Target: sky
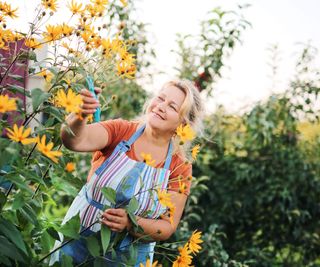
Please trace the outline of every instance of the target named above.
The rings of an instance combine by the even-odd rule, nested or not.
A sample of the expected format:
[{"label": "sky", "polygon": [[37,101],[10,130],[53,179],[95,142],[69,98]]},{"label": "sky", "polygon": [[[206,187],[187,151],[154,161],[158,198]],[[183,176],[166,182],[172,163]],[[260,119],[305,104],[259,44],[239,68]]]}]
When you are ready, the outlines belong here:
[{"label": "sky", "polygon": [[[199,33],[199,23],[208,11],[219,6],[226,10],[235,10],[236,4],[252,4],[244,13],[244,17],[252,24],[251,28],[246,30],[242,36],[243,43],[237,45],[231,56],[226,62],[227,67],[223,72],[223,76],[215,86],[213,96],[210,100],[206,99],[208,112],[214,111],[217,105],[224,105],[227,112],[234,113],[246,111],[257,101],[265,99],[272,93],[280,92],[287,88],[288,83],[293,75],[295,61],[302,46],[297,43],[306,43],[310,41],[315,47],[320,48],[320,36],[318,26],[320,22],[319,14],[320,6],[320,1],[316,0],[253,0],[249,1],[221,0],[200,0],[196,1],[174,0],[163,0],[159,1],[149,0],[135,0],[138,11],[139,20],[149,24],[148,29],[151,37],[151,42],[155,49],[157,56],[154,68],[158,71],[154,75],[153,83],[145,84],[141,81],[142,85],[148,90],[158,89],[167,80],[175,77],[174,67],[177,61],[176,56],[171,51],[176,48],[176,33],[195,34]],[[272,86],[271,69],[268,64],[270,57],[267,48],[274,44],[278,44],[280,51],[279,71],[275,86]],[[30,21],[33,15],[34,7],[39,1],[21,0],[11,0],[10,3],[20,8],[20,14],[24,21]],[[61,11],[58,20],[64,20]],[[160,70],[163,74],[157,74]]]},{"label": "sky", "polygon": [[[209,10],[219,6],[227,10],[235,10],[236,4],[252,4],[244,13],[244,17],[253,25],[242,36],[243,44],[237,46],[230,58],[226,62],[227,67],[223,73],[222,79],[216,84],[212,99],[208,101],[207,110],[212,111],[220,104],[224,105],[227,112],[234,113],[246,111],[257,101],[265,99],[272,93],[278,93],[287,88],[290,79],[294,73],[295,62],[302,46],[297,44],[310,42],[319,49],[320,45],[320,36],[318,26],[320,22],[319,12],[320,8],[320,0],[281,0],[229,1],[207,0],[189,1],[175,0],[149,1],[139,1],[139,8],[143,11],[141,19],[150,24],[149,30],[154,33],[156,39],[155,46],[158,57],[158,65],[160,70],[165,72],[165,75],[155,75],[153,87],[157,87],[165,81],[174,75],[173,67],[175,66],[177,58],[170,51],[176,47],[175,39],[176,33],[195,34],[199,33],[199,22]],[[280,51],[279,71],[274,88],[271,77],[271,69],[268,64],[271,56],[267,50],[272,44],[278,44]]]}]

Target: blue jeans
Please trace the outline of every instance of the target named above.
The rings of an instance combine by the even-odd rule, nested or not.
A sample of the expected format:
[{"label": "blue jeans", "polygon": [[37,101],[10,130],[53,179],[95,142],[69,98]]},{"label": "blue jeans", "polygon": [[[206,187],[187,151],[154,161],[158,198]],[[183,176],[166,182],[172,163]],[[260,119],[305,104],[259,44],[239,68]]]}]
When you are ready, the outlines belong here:
[{"label": "blue jeans", "polygon": [[[85,237],[92,235],[96,235],[97,238],[100,242],[100,232],[96,233],[88,229],[80,235],[84,236],[79,239],[72,241],[63,247],[61,249],[59,255],[59,261],[61,261],[62,252],[67,255],[71,256],[73,260],[73,264],[80,264],[88,260],[88,264],[90,267],[93,263],[94,258],[93,257],[88,250],[86,241]],[[116,253],[116,259],[113,258],[110,252],[107,252],[105,256],[104,255],[105,266],[111,267],[120,266],[127,266],[123,260],[123,256],[128,259],[130,259],[129,247],[135,239],[131,235],[127,235],[120,243],[117,247],[114,248]],[[139,267],[140,263],[145,264],[148,257],[152,263],[155,242],[151,243],[144,243],[139,241],[134,243],[137,250],[137,258],[133,266]],[[116,233],[112,232],[111,241],[114,239]]]}]

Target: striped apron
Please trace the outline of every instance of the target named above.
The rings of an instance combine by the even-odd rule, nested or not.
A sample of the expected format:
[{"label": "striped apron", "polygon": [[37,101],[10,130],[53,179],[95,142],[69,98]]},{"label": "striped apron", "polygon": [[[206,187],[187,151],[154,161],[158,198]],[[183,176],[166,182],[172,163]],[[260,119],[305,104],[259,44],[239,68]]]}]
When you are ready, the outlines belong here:
[{"label": "striped apron", "polygon": [[[89,227],[94,222],[99,218],[104,210],[103,208],[106,204],[112,208],[122,208],[127,205],[133,196],[138,200],[139,205],[134,214],[145,218],[156,219],[167,210],[161,205],[157,198],[156,189],[166,190],[170,173],[169,167],[171,162],[172,152],[172,141],[170,142],[164,168],[155,168],[148,165],[146,163],[133,160],[126,155],[131,146],[144,131],[146,125],[143,125],[132,135],[128,141],[121,141],[116,147],[110,156],[101,165],[95,172],[88,183],[83,187],[74,200],[69,209],[62,223],[63,224],[76,215],[79,214],[82,229],[90,227],[82,234],[85,236],[99,232],[101,228],[101,223],[96,223]],[[74,263],[80,263],[86,260],[90,255],[86,247],[86,243],[83,237],[78,240],[74,240],[52,255],[50,261],[50,265],[59,260],[61,256],[61,250],[66,254],[73,258]],[[134,243],[138,251],[138,255],[135,266],[139,266],[140,263],[144,264],[149,257],[152,263],[155,242],[145,243],[139,241]],[[130,245],[134,240],[133,236],[127,234],[116,250],[118,257],[116,262],[106,260],[106,266],[121,266],[121,254],[125,255]],[[105,198],[101,191],[102,187],[112,187],[116,192],[116,205],[113,204]],[[55,247],[60,246],[62,242],[56,241]],[[111,255],[105,255],[105,259],[109,257]],[[112,233],[113,238],[116,233]],[[59,240],[62,240],[62,235]]]}]

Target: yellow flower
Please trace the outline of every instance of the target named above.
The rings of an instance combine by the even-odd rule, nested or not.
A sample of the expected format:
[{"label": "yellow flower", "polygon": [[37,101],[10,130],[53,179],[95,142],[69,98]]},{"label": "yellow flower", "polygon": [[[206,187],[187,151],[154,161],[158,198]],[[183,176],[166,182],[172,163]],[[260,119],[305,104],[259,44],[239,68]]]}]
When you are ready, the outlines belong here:
[{"label": "yellow flower", "polygon": [[133,64],[135,60],[134,56],[136,55],[129,53],[125,47],[120,47],[116,49],[118,50],[117,51],[120,58],[120,60],[125,61],[128,65]]},{"label": "yellow flower", "polygon": [[91,17],[93,18],[97,16],[99,12],[99,6],[89,4],[85,6],[86,11],[89,12]]},{"label": "yellow flower", "polygon": [[51,142],[50,141],[47,145],[46,142],[46,135],[43,135],[41,139],[38,136],[37,148],[41,153],[50,159],[57,164],[58,160],[56,157],[58,157],[62,155],[62,152],[60,151],[52,151],[52,149],[54,146],[55,145]]},{"label": "yellow flower", "polygon": [[102,53],[106,58],[110,58],[112,54],[110,53],[112,52],[110,39],[102,39],[101,43],[102,49],[103,47],[103,51]]},{"label": "yellow flower", "polygon": [[91,0],[92,3],[97,6],[103,6],[107,5],[109,1],[107,0]]},{"label": "yellow flower", "polygon": [[91,35],[92,35],[90,31],[84,31],[81,35],[82,38],[86,44],[89,44],[91,40]]},{"label": "yellow flower", "polygon": [[41,46],[43,45],[34,38],[30,38],[25,40],[25,45],[30,48],[35,49],[43,47]]},{"label": "yellow flower", "polygon": [[124,61],[121,61],[117,63],[117,72],[118,76],[123,77],[130,78],[128,79],[133,79],[136,72],[136,66],[133,64],[128,64],[128,63]]},{"label": "yellow flower", "polygon": [[190,266],[191,262],[192,264],[192,259],[191,252],[188,248],[187,243],[183,248],[179,247],[180,254],[177,258],[173,263],[172,267],[185,267]]},{"label": "yellow flower", "polygon": [[195,138],[195,133],[192,128],[191,128],[189,124],[188,124],[184,126],[182,124],[177,128],[176,132],[177,134],[180,138],[180,144],[182,144],[186,141],[190,141]]},{"label": "yellow flower", "polygon": [[15,41],[15,34],[10,30],[5,30],[0,27],[0,40],[4,42],[10,42]]},{"label": "yellow flower", "polygon": [[199,244],[203,242],[203,240],[201,240],[201,231],[197,232],[197,230],[195,230],[192,234],[188,242],[188,246],[189,250],[193,252],[194,254],[199,252],[200,249],[201,251],[201,246]]},{"label": "yellow flower", "polygon": [[0,95],[0,113],[4,113],[9,111],[13,111],[17,110],[16,101],[17,100],[13,98],[9,98],[8,95]]},{"label": "yellow flower", "polygon": [[57,25],[48,25],[47,24],[46,29],[48,31],[43,33],[44,39],[47,42],[51,42],[60,39],[62,35],[62,30],[61,26]]},{"label": "yellow flower", "polygon": [[61,26],[61,31],[64,36],[71,36],[74,29],[74,28],[70,26],[65,23],[64,22]]},{"label": "yellow flower", "polygon": [[38,76],[42,76],[46,81],[47,82],[49,83],[52,79],[53,78],[53,74],[45,69],[42,70],[38,73],[37,74]]},{"label": "yellow flower", "polygon": [[54,12],[58,11],[57,10],[57,0],[42,0],[42,5],[43,5],[45,9],[49,9]]},{"label": "yellow flower", "polygon": [[72,162],[68,162],[66,165],[65,169],[69,172],[73,172],[75,169],[75,164]]},{"label": "yellow flower", "polygon": [[143,160],[146,164],[150,166],[154,166],[155,162],[155,160],[152,160],[152,158],[151,154],[149,154],[142,152],[141,155],[143,159]]},{"label": "yellow flower", "polygon": [[171,203],[172,204],[168,205],[168,210],[169,214],[168,214],[170,221],[170,223],[173,227],[174,219],[175,209],[176,209],[174,205]]},{"label": "yellow flower", "polygon": [[147,265],[142,265],[144,264],[140,263],[139,267],[156,267],[158,262],[159,261],[156,261],[153,263],[150,262],[150,259],[147,259],[146,264]]},{"label": "yellow flower", "polygon": [[82,3],[77,4],[74,0],[72,0],[70,4],[69,3],[68,7],[73,14],[80,14],[84,11],[82,9],[81,11],[82,5]]},{"label": "yellow flower", "polygon": [[195,145],[192,149],[192,156],[193,160],[196,160],[198,154],[200,149],[200,145],[199,144]]},{"label": "yellow flower", "polygon": [[6,18],[2,15],[0,15],[0,23],[5,23],[6,22]]},{"label": "yellow flower", "polygon": [[8,50],[9,49],[7,45],[6,47],[6,43],[1,39],[0,40],[0,48],[6,50]]},{"label": "yellow flower", "polygon": [[99,36],[94,38],[93,37],[92,41],[95,48],[99,48],[101,46],[102,42],[101,38]]},{"label": "yellow flower", "polygon": [[168,207],[172,205],[171,198],[171,194],[166,192],[165,190],[161,190],[157,189],[157,193],[158,199],[161,205],[165,206],[163,207]]},{"label": "yellow flower", "polygon": [[93,114],[91,114],[87,116],[87,122],[92,123],[93,121]]},{"label": "yellow flower", "polygon": [[187,188],[187,187],[185,182],[182,182],[180,175],[179,178],[179,193],[185,193],[185,192]]},{"label": "yellow flower", "polygon": [[24,36],[21,34],[17,32],[16,32],[12,34],[12,40],[9,41],[12,41],[17,42],[19,40],[24,39]]},{"label": "yellow flower", "polygon": [[29,128],[25,130],[24,127],[25,126],[22,126],[18,128],[17,124],[14,124],[13,129],[7,128],[6,129],[8,132],[8,134],[7,134],[10,139],[16,142],[19,142],[25,145],[32,143],[36,143],[37,142],[37,138],[28,138],[31,132],[31,128]]},{"label": "yellow flower", "polygon": [[83,104],[83,101],[80,95],[79,94],[77,95],[70,89],[68,89],[67,95],[63,89],[60,89],[57,93],[56,97],[55,95],[56,106],[61,107],[63,107],[68,113],[70,112],[79,113],[81,110],[80,106]]},{"label": "yellow flower", "polygon": [[[88,116],[87,114],[87,122],[93,122],[93,114],[89,114]],[[81,113],[82,112],[80,112],[76,113],[76,114],[79,120],[83,120],[84,119]]]},{"label": "yellow flower", "polygon": [[125,0],[120,0],[124,7],[128,6],[127,5],[127,1]]},{"label": "yellow flower", "polygon": [[3,3],[2,7],[2,11],[4,14],[4,15],[12,18],[16,18],[18,17],[15,13],[17,12],[18,8],[14,9],[12,9],[11,5],[6,3]]}]

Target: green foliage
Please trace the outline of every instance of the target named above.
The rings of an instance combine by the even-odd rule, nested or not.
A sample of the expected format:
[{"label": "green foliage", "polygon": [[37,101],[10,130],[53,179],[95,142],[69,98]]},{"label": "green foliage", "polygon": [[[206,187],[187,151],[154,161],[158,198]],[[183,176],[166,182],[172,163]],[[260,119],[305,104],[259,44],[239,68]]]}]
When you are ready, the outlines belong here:
[{"label": "green foliage", "polygon": [[176,52],[179,58],[180,64],[176,67],[179,77],[193,80],[200,91],[205,90],[208,95],[212,95],[213,85],[221,76],[221,72],[225,64],[225,59],[230,56],[237,43],[241,43],[241,36],[244,30],[251,26],[249,22],[243,18],[243,9],[247,8],[248,4],[243,6],[238,6],[238,10],[226,11],[218,7],[208,12],[207,17],[201,21],[201,30],[200,34],[195,36],[177,34],[177,41],[179,49]]},{"label": "green foliage", "polygon": [[107,226],[103,225],[101,227],[101,239],[103,251],[103,253],[105,253],[109,245],[110,241],[111,230]]},{"label": "green foliage", "polygon": [[[195,171],[198,175],[208,177],[204,184],[209,188],[198,195],[198,202],[193,204],[199,206],[198,213],[202,220],[202,229],[209,229],[214,224],[225,237],[221,239],[223,246],[230,258],[245,262],[252,266],[318,266],[320,250],[319,227],[318,221],[320,217],[318,202],[318,197],[320,193],[320,180],[319,155],[320,147],[319,136],[312,140],[312,149],[309,140],[303,139],[298,127],[302,120],[309,120],[309,123],[318,123],[318,108],[309,108],[319,100],[318,94],[320,86],[319,77],[313,74],[312,79],[305,80],[306,74],[298,73],[288,90],[284,94],[271,96],[265,103],[259,103],[247,114],[241,117],[231,116],[219,111],[208,119],[207,125],[213,137],[214,142],[204,141],[205,150],[199,156],[200,163]],[[187,218],[193,228],[200,224],[198,220],[194,218]],[[306,57],[300,57],[297,66],[311,63],[302,62]],[[314,151],[312,159],[306,151]],[[312,99],[314,103],[304,103],[307,99]],[[309,53],[304,49],[303,54]]]}]

